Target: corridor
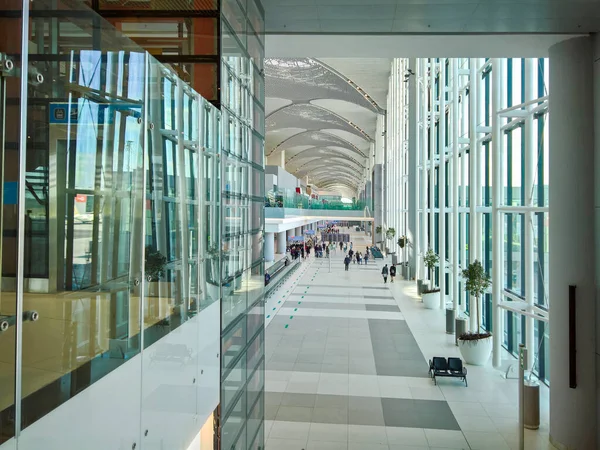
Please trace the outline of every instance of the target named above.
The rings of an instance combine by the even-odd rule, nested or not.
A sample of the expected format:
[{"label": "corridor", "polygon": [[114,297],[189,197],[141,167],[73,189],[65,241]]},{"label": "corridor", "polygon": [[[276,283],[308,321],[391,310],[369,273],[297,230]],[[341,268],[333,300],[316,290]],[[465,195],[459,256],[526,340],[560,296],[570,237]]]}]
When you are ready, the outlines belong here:
[{"label": "corridor", "polygon": [[[372,450],[445,449],[516,449],[516,380],[507,380],[490,367],[481,368],[469,366],[469,388],[457,380],[445,379],[436,387],[428,375],[427,359],[436,356],[458,356],[451,337],[431,331],[442,329],[443,312],[424,310],[416,300],[413,283],[396,280],[395,284],[384,284],[380,274],[382,263],[370,261],[368,266],[352,264],[348,272],[343,271],[342,252],[332,254],[331,270],[327,259],[309,259],[296,277],[289,280],[267,304],[265,428],[267,450]],[[547,407],[543,414],[541,431],[527,433],[527,449],[541,449],[543,441],[547,442]],[[355,248],[364,251],[364,237],[353,235]]]}]

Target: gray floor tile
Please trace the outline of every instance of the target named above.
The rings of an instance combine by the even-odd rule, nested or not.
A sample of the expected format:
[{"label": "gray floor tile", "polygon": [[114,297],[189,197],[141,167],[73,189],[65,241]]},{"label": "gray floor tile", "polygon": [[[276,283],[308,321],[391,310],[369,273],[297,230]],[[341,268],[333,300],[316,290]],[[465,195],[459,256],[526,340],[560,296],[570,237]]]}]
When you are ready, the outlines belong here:
[{"label": "gray floor tile", "polygon": [[322,364],[324,359],[324,353],[319,352],[319,353],[310,354],[306,353],[302,354],[299,354],[296,360],[297,363],[303,363]]},{"label": "gray floor tile", "polygon": [[349,366],[348,373],[352,374],[361,375],[377,375],[377,371],[375,365],[370,365],[356,364],[350,363]]},{"label": "gray floor tile", "polygon": [[348,424],[348,409],[344,408],[323,408],[315,407],[312,417],[312,421],[318,423],[344,424]]},{"label": "gray floor tile", "polygon": [[340,408],[347,409],[349,405],[349,396],[333,395],[329,395],[317,394],[315,403],[315,407],[320,408]]},{"label": "gray floor tile", "polygon": [[265,392],[265,405],[273,405],[278,406],[281,404],[283,393],[279,392]]},{"label": "gray floor tile", "polygon": [[382,405],[381,398],[377,397],[369,397],[353,396],[349,396],[349,401],[348,406],[349,410],[355,410],[378,411],[382,411]]},{"label": "gray floor tile", "polygon": [[265,405],[265,420],[275,420],[280,406],[278,405]]},{"label": "gray floor tile", "polygon": [[386,426],[417,428],[452,430],[459,430],[460,428],[446,401],[399,399],[381,398],[384,417]]},{"label": "gray floor tile", "polygon": [[276,416],[276,420],[280,421],[299,422],[311,422],[313,415],[313,408],[306,407],[288,406],[280,406]]},{"label": "gray floor tile", "polygon": [[386,426],[386,425],[383,413],[382,411],[372,411],[359,409],[355,410],[350,409],[348,412],[348,423],[352,425]]},{"label": "gray floor tile", "polygon": [[400,310],[398,306],[392,305],[382,305],[366,304],[365,307],[367,311],[373,311],[394,312],[400,312]]},{"label": "gray floor tile", "polygon": [[294,370],[295,363],[287,363],[269,361],[267,364],[267,369],[269,370],[284,371],[290,371]]},{"label": "gray floor tile", "polygon": [[316,398],[316,394],[305,394],[283,393],[281,400],[281,406],[293,406],[313,408],[315,405]]},{"label": "gray floor tile", "polygon": [[[320,372],[322,364],[316,363],[311,363],[297,362],[293,367],[294,368],[288,370],[291,370],[301,372]],[[268,369],[270,369],[272,364],[268,364]]]},{"label": "gray floor tile", "polygon": [[297,355],[295,354],[276,353],[271,357],[270,361],[276,363],[295,363],[297,359]]}]

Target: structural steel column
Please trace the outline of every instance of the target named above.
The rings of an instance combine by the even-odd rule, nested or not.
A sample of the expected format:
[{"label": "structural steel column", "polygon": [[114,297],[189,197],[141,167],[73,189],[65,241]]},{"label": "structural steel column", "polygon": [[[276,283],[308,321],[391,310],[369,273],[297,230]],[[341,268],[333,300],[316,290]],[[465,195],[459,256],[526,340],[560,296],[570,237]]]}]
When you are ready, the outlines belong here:
[{"label": "structural steel column", "polygon": [[285,169],[285,149],[282,149],[280,153],[280,167],[283,169]]},{"label": "structural steel column", "polygon": [[[523,187],[525,195],[525,206],[533,207],[534,182],[538,152],[535,146],[535,123],[532,112],[525,118],[525,136],[523,152],[525,157],[524,168],[524,180]],[[524,214],[523,218],[525,225],[524,245],[525,283],[525,298],[528,304],[533,308],[535,295],[534,286],[534,237],[533,226],[535,215],[531,210],[527,210]],[[529,58],[525,60],[525,71],[524,75],[525,87],[525,103],[538,97],[535,91],[535,66],[536,60]],[[529,356],[527,370],[532,370],[534,358],[537,353],[534,336],[534,320],[531,316],[525,319],[526,324],[525,335]],[[527,107],[529,111],[537,105],[532,104]]]},{"label": "structural steel column", "polygon": [[[436,161],[435,154],[435,122],[436,118],[435,95],[435,73],[436,67],[435,58],[430,58],[430,87],[429,96],[430,100],[429,115],[430,119],[429,138],[429,239],[428,248],[435,250],[434,246],[435,238],[435,165]],[[434,287],[435,281],[435,270],[432,274],[432,280],[430,280],[430,288]]]},{"label": "structural steel column", "polygon": [[421,69],[422,92],[420,96],[422,100],[421,116],[422,128],[422,136],[420,148],[421,176],[421,196],[420,200],[421,204],[421,252],[419,256],[421,279],[426,280],[428,276],[425,267],[423,258],[428,246],[428,215],[427,208],[428,186],[427,182],[428,178],[427,166],[428,126],[428,86],[427,69],[428,59],[423,58],[421,61],[422,71]]},{"label": "structural steel column", "polygon": [[493,172],[492,185],[492,297],[493,364],[495,368],[499,368],[501,364],[501,358],[503,334],[501,327],[501,311],[498,306],[501,299],[503,283],[502,277],[503,269],[503,235],[502,216],[498,208],[502,205],[503,189],[504,184],[503,177],[503,134],[501,128],[501,122],[498,113],[503,107],[503,80],[502,59],[497,58],[492,60],[492,168]]},{"label": "structural steel column", "polygon": [[[599,360],[596,350],[597,310],[596,306],[597,278],[594,245],[597,240],[594,218],[600,208],[599,197],[595,196],[594,171],[594,97],[596,97],[596,107],[600,106],[598,83],[594,90],[592,38],[579,37],[563,41],[550,47],[550,94],[549,107],[552,115],[549,136],[551,148],[549,155],[549,245],[552,250],[549,266],[549,291],[552,295],[550,321],[551,338],[550,353],[550,440],[557,448],[598,449],[596,430],[597,422],[597,364]],[[570,388],[569,307],[569,285],[576,286],[576,311],[574,332],[576,339],[576,388]]]},{"label": "structural steel column", "polygon": [[[470,232],[468,248],[469,247],[470,262],[477,260],[477,245],[478,241],[476,220],[477,214],[476,210],[477,202],[477,182],[478,154],[477,129],[478,121],[477,112],[478,108],[477,103],[478,85],[477,80],[478,74],[477,59],[472,57],[469,61],[470,67],[470,80],[469,99],[470,107],[469,124],[470,122],[469,131],[470,144],[469,153],[469,222]],[[470,331],[476,331],[477,317],[474,313],[475,296],[470,295]],[[466,269],[467,263],[464,264]]]},{"label": "structural steel column", "polygon": [[[405,247],[408,254],[409,267],[411,267],[411,271],[417,278],[417,256],[419,252],[419,237],[420,239],[419,226],[420,221],[418,209],[419,199],[418,151],[419,141],[419,119],[418,115],[419,107],[418,82],[417,75],[413,75],[409,77],[408,86],[408,125],[409,129],[408,142],[408,152],[407,156],[408,172],[407,195],[408,199],[408,225],[407,236],[410,244]],[[417,63],[417,58],[409,58],[409,68],[413,73],[418,74]]]},{"label": "structural steel column", "polygon": [[445,60],[443,57],[440,61],[439,90],[439,123],[438,127],[439,135],[438,141],[439,145],[438,186],[439,218],[439,227],[438,231],[439,239],[439,271],[440,305],[440,309],[444,310],[446,299],[446,222],[445,217],[446,211],[445,207],[446,187],[445,165],[446,163],[446,144],[445,140],[446,128],[445,124],[446,112],[446,104],[445,97],[446,93],[445,84]]},{"label": "structural steel column", "polygon": [[459,156],[459,128],[460,124],[459,117],[459,91],[458,58],[451,59],[452,81],[452,163],[452,182],[451,186],[452,192],[451,238],[452,246],[452,263],[451,261],[452,271],[451,292],[454,310],[458,313],[459,303],[458,304],[459,289],[458,285],[459,263],[458,255],[460,250],[459,243],[459,190],[458,192],[460,163]]}]

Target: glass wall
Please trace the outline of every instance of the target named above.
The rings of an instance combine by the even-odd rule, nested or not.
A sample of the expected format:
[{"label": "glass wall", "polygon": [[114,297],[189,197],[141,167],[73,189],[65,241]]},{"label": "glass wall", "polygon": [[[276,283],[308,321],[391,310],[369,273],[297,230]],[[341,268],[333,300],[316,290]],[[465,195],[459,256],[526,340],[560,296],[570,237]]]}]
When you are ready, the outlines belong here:
[{"label": "glass wall", "polygon": [[221,43],[222,61],[221,78],[223,211],[222,240],[223,263],[222,268],[222,338],[221,449],[228,450],[260,449],[264,447],[264,304],[263,300],[264,278],[264,133],[264,12],[259,2],[252,0],[222,0]]},{"label": "glass wall", "polygon": [[[31,1],[31,20],[20,21],[21,1],[2,2],[1,8],[12,8],[0,20],[0,61],[0,137],[2,156],[1,288],[0,313],[0,444],[7,441],[96,382],[125,365],[130,368],[132,388],[131,414],[139,416],[137,421],[152,422],[153,400],[161,375],[160,362],[175,361],[184,365],[168,384],[195,394],[186,399],[186,419],[177,423],[178,440],[161,439],[172,449],[190,442],[196,432],[192,417],[199,413],[199,385],[195,385],[201,363],[196,352],[200,336],[199,313],[220,299],[221,177],[220,112],[181,79],[177,67],[163,65],[84,6],[55,0]],[[175,330],[188,341],[165,344]],[[22,23],[30,28],[23,31],[29,54],[21,54]],[[104,448],[120,448],[119,435]],[[27,77],[21,91],[19,73]],[[22,71],[16,66],[28,63]]]},{"label": "glass wall", "polygon": [[[500,339],[508,352],[517,355],[519,343],[526,343],[533,356],[532,371],[548,383],[548,336],[547,315],[549,308],[548,281],[548,111],[547,107],[548,83],[548,59],[416,59],[418,124],[416,124],[419,198],[417,205],[420,221],[418,230],[421,262],[423,253],[429,248],[446,257],[436,270],[433,283],[443,288],[442,292],[462,313],[475,318],[469,295],[463,291],[460,270],[476,259],[482,262],[484,268],[491,277],[495,265],[502,267],[499,278],[493,280],[499,293],[495,301],[491,292],[485,295],[480,313],[482,328],[494,332],[493,319],[495,314],[501,314]],[[493,149],[500,153],[501,179],[494,180]],[[388,141],[388,153],[393,155],[401,149],[393,138]],[[502,252],[494,255],[492,245],[496,237],[501,242]],[[494,125],[500,130],[501,141],[495,146],[493,140]],[[501,229],[493,230],[493,216],[497,211]],[[401,117],[396,109],[392,109],[391,122],[399,121]],[[402,180],[394,180],[390,189],[402,189]],[[496,91],[501,99],[499,106],[491,102]],[[398,88],[390,94],[391,101],[404,89]],[[494,71],[499,71],[499,83],[494,87]],[[403,216],[392,208],[390,213],[398,220]],[[498,201],[494,200],[494,189],[499,189]],[[443,207],[445,221],[440,220]],[[518,312],[525,307],[527,314]]]}]

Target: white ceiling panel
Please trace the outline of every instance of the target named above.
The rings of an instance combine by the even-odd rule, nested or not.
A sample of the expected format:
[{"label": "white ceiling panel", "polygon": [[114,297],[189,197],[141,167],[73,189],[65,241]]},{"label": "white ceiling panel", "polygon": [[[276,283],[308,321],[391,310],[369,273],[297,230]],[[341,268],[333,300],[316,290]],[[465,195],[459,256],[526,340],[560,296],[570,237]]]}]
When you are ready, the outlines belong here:
[{"label": "white ceiling panel", "polygon": [[[588,20],[592,18],[600,18],[600,2],[596,0],[371,0],[264,0],[267,34],[284,31],[299,33],[360,33],[364,32],[379,33],[396,33],[431,32],[462,33],[475,28],[492,33],[526,33],[534,29],[541,33],[565,33],[574,34],[600,31],[600,21]],[[426,24],[411,25],[405,22],[412,19],[421,20]],[[537,19],[535,27],[521,19]],[[444,26],[434,21],[449,20]],[[559,22],[546,22],[547,19],[557,19]],[[511,23],[505,19],[520,19]],[[393,27],[388,22],[392,20],[396,21]],[[482,21],[478,27],[473,21]],[[302,30],[303,23],[307,29]]]},{"label": "white ceiling panel", "polygon": [[274,111],[286,106],[292,104],[292,100],[270,97],[265,97],[265,114],[266,116],[270,115]]}]

